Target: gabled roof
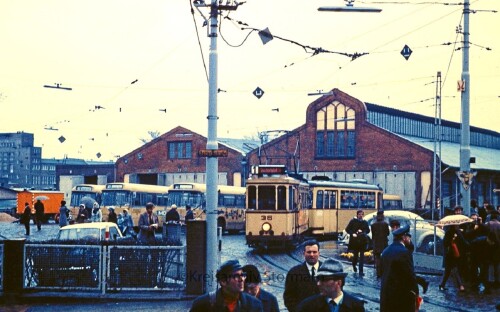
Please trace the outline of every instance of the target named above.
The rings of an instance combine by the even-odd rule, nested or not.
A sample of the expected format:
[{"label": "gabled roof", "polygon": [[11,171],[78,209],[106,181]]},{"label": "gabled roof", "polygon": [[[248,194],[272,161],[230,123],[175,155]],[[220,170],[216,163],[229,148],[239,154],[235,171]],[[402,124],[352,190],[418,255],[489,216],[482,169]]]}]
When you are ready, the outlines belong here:
[{"label": "gabled roof", "polygon": [[[476,159],[475,163],[470,164],[471,169],[480,170],[487,170],[500,171],[500,150],[474,146],[470,146],[470,155]],[[460,168],[460,144],[448,142],[441,142],[441,160],[444,165],[455,168]],[[434,150],[434,141],[417,137],[399,135],[402,137],[411,142],[421,146],[433,152]]]},{"label": "gabled roof", "polygon": [[246,139],[223,138],[218,138],[218,143],[219,143],[235,150],[239,152],[243,155],[245,155],[254,149],[258,148],[258,147],[262,144],[258,141]]}]

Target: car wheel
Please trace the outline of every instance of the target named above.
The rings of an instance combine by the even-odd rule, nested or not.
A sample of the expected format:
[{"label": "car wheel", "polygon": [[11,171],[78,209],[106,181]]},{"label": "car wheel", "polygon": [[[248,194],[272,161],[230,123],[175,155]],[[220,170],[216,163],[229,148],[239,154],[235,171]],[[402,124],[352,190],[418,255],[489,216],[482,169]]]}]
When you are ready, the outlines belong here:
[{"label": "car wheel", "polygon": [[[427,254],[434,254],[434,237],[431,236],[427,236],[423,241],[417,251]],[[438,249],[436,249],[436,253],[438,253]],[[437,239],[437,243],[438,241],[440,239]]]}]

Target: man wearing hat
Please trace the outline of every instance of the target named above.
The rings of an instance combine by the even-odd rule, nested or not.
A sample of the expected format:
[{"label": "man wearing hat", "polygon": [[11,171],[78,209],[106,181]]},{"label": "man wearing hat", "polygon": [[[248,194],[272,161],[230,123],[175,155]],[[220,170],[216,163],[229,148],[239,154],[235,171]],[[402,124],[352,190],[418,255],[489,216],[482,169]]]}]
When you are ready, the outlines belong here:
[{"label": "man wearing hat", "polygon": [[108,209],[108,222],[112,222],[116,224],[117,224],[118,218],[117,213],[116,215],[115,208],[113,206],[109,206]]},{"label": "man wearing hat", "polygon": [[172,206],[171,204],[171,209],[167,212],[165,218],[165,222],[178,223],[180,220],[180,216],[177,210],[177,207],[174,203]]},{"label": "man wearing hat", "polygon": [[352,312],[361,312],[365,311],[364,302],[353,296],[343,291],[343,287],[347,274],[343,270],[342,264],[337,260],[329,258],[321,265],[316,275],[317,283],[320,290],[320,294],[311,296],[305,299],[298,305],[297,310],[299,312],[329,312],[333,311]]},{"label": "man wearing hat", "polygon": [[251,295],[260,300],[263,306],[263,312],[279,312],[279,307],[277,299],[274,295],[268,292],[261,288],[261,282],[262,282],[260,274],[257,268],[253,265],[245,265],[242,269],[246,275],[245,284],[245,292]]},{"label": "man wearing hat", "polygon": [[192,220],[194,220],[194,214],[192,210],[190,205],[186,205],[186,209],[185,218],[184,217],[185,221],[186,222]]},{"label": "man wearing hat", "polygon": [[377,213],[376,220],[371,226],[372,237],[373,243],[373,251],[375,263],[377,278],[380,278],[381,274],[380,261],[380,256],[382,252],[388,245],[388,237],[390,233],[389,230],[389,224],[385,221],[384,216],[384,211],[380,209]]},{"label": "man wearing hat", "polygon": [[212,292],[202,295],[195,299],[190,310],[192,312],[214,312],[218,311],[223,312],[229,311],[230,312],[259,312],[263,311],[262,305],[260,301],[249,294],[244,292],[244,283],[246,276],[238,260],[229,260],[222,264],[217,271],[216,278],[220,286],[220,287],[216,292]]},{"label": "man wearing hat", "polygon": [[393,231],[394,242],[384,250],[381,256],[381,265],[382,273],[380,297],[380,312],[391,312],[395,311],[402,312],[414,312],[416,309],[416,304],[418,296],[418,288],[414,271],[412,258],[408,250],[404,244],[404,235],[409,232],[409,226],[406,225]]}]

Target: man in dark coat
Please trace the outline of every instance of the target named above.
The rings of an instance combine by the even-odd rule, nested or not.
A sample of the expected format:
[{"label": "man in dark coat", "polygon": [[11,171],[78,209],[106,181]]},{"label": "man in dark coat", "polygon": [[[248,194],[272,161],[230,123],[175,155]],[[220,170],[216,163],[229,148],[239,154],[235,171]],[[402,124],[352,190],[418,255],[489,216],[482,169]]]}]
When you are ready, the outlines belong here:
[{"label": "man in dark coat", "polygon": [[177,210],[177,207],[174,203],[172,206],[171,204],[171,209],[167,212],[165,218],[165,222],[174,222],[178,223],[180,220],[180,216]]},{"label": "man in dark coat", "polygon": [[411,256],[403,242],[403,236],[409,232],[409,226],[405,226],[393,231],[394,242],[383,251],[381,258],[381,265],[382,273],[380,297],[380,312],[415,312],[416,308],[416,302],[418,295],[418,286],[416,280]]},{"label": "man in dark coat", "polygon": [[28,203],[26,201],[25,206],[25,208],[21,217],[20,223],[24,224],[25,226],[25,235],[30,235],[30,227],[31,213],[31,209]]},{"label": "man in dark coat", "polygon": [[348,250],[352,251],[354,255],[352,259],[352,263],[353,271],[357,273],[357,268],[358,260],[359,258],[359,276],[364,276],[364,252],[366,251],[368,240],[367,234],[371,233],[367,221],[363,219],[365,213],[361,210],[358,210],[355,218],[351,219],[345,230],[350,236],[349,241]]},{"label": "man in dark coat", "polygon": [[194,220],[194,215],[190,205],[186,205],[186,211],[185,218],[185,222],[187,221]]},{"label": "man in dark coat", "polygon": [[263,312],[278,312],[280,311],[278,302],[276,297],[272,294],[261,288],[261,284],[262,280],[259,272],[257,268],[253,265],[249,264],[250,265],[245,265],[242,269],[246,275],[245,284],[245,291],[256,298],[260,300],[263,306]]},{"label": "man in dark coat", "polygon": [[244,283],[246,276],[238,260],[230,260],[223,263],[219,268],[216,274],[216,278],[221,288],[214,292],[212,292],[202,295],[195,299],[190,310],[192,312],[224,312],[228,311],[241,312],[262,312],[263,310],[261,302],[249,294],[244,292]]},{"label": "man in dark coat", "polygon": [[372,237],[373,245],[373,251],[375,263],[377,278],[381,278],[380,257],[382,252],[388,245],[389,227],[388,223],[384,220],[384,211],[380,209],[377,213],[376,221],[371,226]]},{"label": "man in dark coat", "polygon": [[329,312],[333,311],[346,312],[365,312],[364,302],[344,291],[343,288],[347,274],[343,272],[342,264],[337,260],[329,258],[321,265],[316,276],[318,285],[320,290],[320,294],[314,295],[305,299],[298,305],[297,310],[299,312]]},{"label": "man in dark coat", "polygon": [[34,206],[35,212],[35,218],[37,226],[38,231],[40,231],[42,222],[44,222],[45,215],[44,214],[44,204],[40,201],[42,200],[38,199]]},{"label": "man in dark coat", "polygon": [[283,296],[285,305],[290,312],[296,312],[296,307],[303,299],[319,293],[319,289],[315,279],[315,275],[321,265],[319,261],[320,252],[319,249],[319,243],[314,240],[304,242],[304,254],[305,262],[295,266],[290,269],[287,274],[285,284],[285,288]]},{"label": "man in dark coat", "polygon": [[117,224],[118,220],[118,217],[116,213],[115,212],[115,208],[113,206],[109,206],[111,207],[108,207],[108,222],[112,222],[116,224]]},{"label": "man in dark coat", "polygon": [[144,244],[154,244],[156,241],[155,232],[158,227],[158,219],[157,215],[153,213],[154,204],[150,202],[146,204],[146,212],[142,213],[139,218],[138,224],[140,231],[138,237],[139,241]]}]

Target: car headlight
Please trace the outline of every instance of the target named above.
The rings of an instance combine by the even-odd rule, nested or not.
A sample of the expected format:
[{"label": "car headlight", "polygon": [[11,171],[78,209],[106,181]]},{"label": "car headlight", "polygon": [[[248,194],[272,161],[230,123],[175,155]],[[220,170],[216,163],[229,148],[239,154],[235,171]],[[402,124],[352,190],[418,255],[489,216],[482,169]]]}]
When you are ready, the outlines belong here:
[{"label": "car headlight", "polygon": [[266,222],[267,223],[262,224],[262,227],[261,227],[264,232],[266,232],[270,231],[272,227],[271,224]]}]

